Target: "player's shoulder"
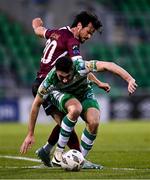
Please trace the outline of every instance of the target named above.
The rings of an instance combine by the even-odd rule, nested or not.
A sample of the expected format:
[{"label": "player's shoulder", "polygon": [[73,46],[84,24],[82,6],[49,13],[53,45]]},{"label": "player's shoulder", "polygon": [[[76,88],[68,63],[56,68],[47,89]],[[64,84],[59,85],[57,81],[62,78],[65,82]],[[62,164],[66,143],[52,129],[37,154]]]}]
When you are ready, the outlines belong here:
[{"label": "player's shoulder", "polygon": [[57,29],[47,29],[46,33],[45,31],[45,36],[47,39],[50,38],[57,38],[57,40],[59,36],[60,37],[65,39],[69,39],[74,38],[73,33],[72,34],[71,30],[69,26],[65,26]]},{"label": "player's shoulder", "polygon": [[63,37],[67,38],[65,37],[69,38],[67,39],[74,38],[73,33],[72,34],[71,30],[69,26],[64,26],[66,27],[62,27],[58,29],[58,31],[62,36]]},{"label": "player's shoulder", "polygon": [[69,26],[65,26],[58,29],[58,30],[67,34],[72,35],[72,34],[71,30]]},{"label": "player's shoulder", "polygon": [[50,84],[56,85],[58,82],[58,78],[56,73],[56,69],[54,66],[50,72],[49,72],[47,76],[48,76],[48,80]]},{"label": "player's shoulder", "polygon": [[77,71],[85,69],[85,61],[82,59],[77,59],[79,60],[74,60],[73,62],[74,66]]},{"label": "player's shoulder", "polygon": [[48,79],[48,81],[53,81],[55,78],[56,73],[55,68],[54,66],[51,71],[49,71],[48,75],[47,73],[46,79]]}]

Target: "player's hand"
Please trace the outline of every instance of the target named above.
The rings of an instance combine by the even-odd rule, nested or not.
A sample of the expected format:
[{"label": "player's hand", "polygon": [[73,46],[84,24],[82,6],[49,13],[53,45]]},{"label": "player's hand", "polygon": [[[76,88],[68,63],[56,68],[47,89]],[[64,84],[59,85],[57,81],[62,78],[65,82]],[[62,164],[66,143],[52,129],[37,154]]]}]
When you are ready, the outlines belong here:
[{"label": "player's hand", "polygon": [[27,135],[27,136],[24,141],[20,148],[20,150],[21,154],[25,154],[28,150],[30,147],[31,149],[32,144],[34,144],[35,140],[34,141],[34,136],[30,135]]},{"label": "player's hand", "polygon": [[135,92],[138,85],[136,84],[135,79],[131,79],[128,83],[128,90],[129,94],[133,94]]},{"label": "player's hand", "polygon": [[110,92],[111,87],[108,83],[104,83],[102,81],[99,87],[107,92],[107,93]]},{"label": "player's hand", "polygon": [[36,18],[32,20],[32,26],[35,30],[37,27],[43,26],[43,22],[41,18]]}]

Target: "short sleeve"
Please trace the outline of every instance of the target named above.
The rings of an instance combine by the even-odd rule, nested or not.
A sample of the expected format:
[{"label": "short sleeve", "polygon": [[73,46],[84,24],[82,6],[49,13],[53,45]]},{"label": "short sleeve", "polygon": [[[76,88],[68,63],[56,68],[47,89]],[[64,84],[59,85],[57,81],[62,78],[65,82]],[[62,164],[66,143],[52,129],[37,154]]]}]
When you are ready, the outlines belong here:
[{"label": "short sleeve", "polygon": [[69,56],[72,57],[77,56],[81,56],[79,43],[77,39],[73,38],[70,38],[67,42],[67,47]]},{"label": "short sleeve", "polygon": [[85,68],[90,72],[97,72],[97,68],[96,65],[97,61],[96,60],[92,60],[90,61],[85,61]]},{"label": "short sleeve", "polygon": [[49,39],[50,36],[52,32],[52,30],[48,29],[45,31],[45,38],[48,39]]}]

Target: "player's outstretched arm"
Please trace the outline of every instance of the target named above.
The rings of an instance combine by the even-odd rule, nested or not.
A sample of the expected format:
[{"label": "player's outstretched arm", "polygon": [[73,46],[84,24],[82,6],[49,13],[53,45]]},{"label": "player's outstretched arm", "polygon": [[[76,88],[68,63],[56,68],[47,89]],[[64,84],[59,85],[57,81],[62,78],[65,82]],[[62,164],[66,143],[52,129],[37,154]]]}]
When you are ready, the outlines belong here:
[{"label": "player's outstretched arm", "polygon": [[36,122],[40,107],[43,101],[41,97],[38,95],[37,94],[32,104],[31,111],[29,117],[28,132],[28,133],[25,139],[20,148],[20,152],[23,154],[27,152],[27,151],[32,145],[35,141],[34,138],[34,131]]},{"label": "player's outstretched arm", "polygon": [[43,26],[43,22],[41,18],[36,18],[32,20],[32,26],[36,35],[38,35],[40,37],[44,37],[45,35],[45,33],[47,29],[44,27]]},{"label": "player's outstretched arm", "polygon": [[104,71],[106,70],[118,75],[119,76],[124,79],[124,80],[128,82],[128,90],[129,94],[131,94],[135,92],[137,85],[134,78],[124,69],[118,65],[114,63],[110,62],[97,61],[96,65],[97,71]]},{"label": "player's outstretched arm", "polygon": [[111,88],[109,84],[107,83],[105,83],[96,78],[96,77],[93,73],[89,73],[88,75],[88,79],[93,82],[100,88],[106,91],[107,92],[109,92]]}]

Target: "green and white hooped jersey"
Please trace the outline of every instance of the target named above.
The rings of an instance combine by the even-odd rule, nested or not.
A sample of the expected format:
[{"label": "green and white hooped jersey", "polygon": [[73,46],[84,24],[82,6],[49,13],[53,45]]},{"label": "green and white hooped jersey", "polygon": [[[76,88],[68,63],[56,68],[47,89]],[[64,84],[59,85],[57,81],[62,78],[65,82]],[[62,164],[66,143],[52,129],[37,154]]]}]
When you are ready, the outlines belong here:
[{"label": "green and white hooped jersey", "polygon": [[44,80],[41,84],[38,90],[38,94],[43,98],[46,99],[48,95],[49,95],[53,92],[57,92],[58,91],[62,93],[67,93],[72,95],[76,97],[77,99],[82,100],[88,96],[93,96],[92,89],[90,82],[87,78],[87,74],[90,72],[98,71],[96,69],[96,62],[98,62],[94,60],[92,61],[86,61],[79,59],[81,60],[75,60],[73,64],[74,70],[74,76],[72,81],[66,84],[63,83],[58,79],[55,68],[52,69],[48,74]]}]

